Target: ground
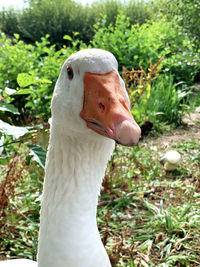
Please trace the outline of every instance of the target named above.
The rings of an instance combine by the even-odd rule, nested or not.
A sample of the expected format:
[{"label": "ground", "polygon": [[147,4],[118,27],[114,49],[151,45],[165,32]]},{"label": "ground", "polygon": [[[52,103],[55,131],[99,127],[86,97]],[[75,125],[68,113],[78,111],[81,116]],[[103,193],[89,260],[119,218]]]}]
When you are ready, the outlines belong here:
[{"label": "ground", "polygon": [[[194,267],[200,266],[200,247],[199,242],[200,236],[200,133],[200,111],[185,117],[183,126],[158,136],[143,138],[137,147],[127,148],[117,145],[112,158],[108,166],[104,180],[101,195],[99,200],[97,221],[102,239],[114,267],[128,266],[145,267],[189,266]],[[11,257],[36,259],[40,203],[39,199],[42,189],[42,178],[44,174],[43,170],[36,165],[23,163],[24,146],[20,145],[16,151],[16,155],[9,165],[1,170],[3,175],[7,173],[15,182],[15,195],[11,197],[9,203],[1,217],[0,242],[0,259]],[[166,172],[161,164],[160,160],[166,151],[172,149],[178,151],[181,155],[181,162],[174,171]],[[21,171],[23,179],[16,179]]]},{"label": "ground", "polygon": [[[200,113],[192,113],[190,116],[186,115],[184,119],[184,125],[158,137],[147,137],[142,140],[137,148],[133,149],[128,149],[120,153],[120,148],[118,148],[109,168],[108,174],[104,182],[104,187],[99,209],[100,213],[99,216],[104,215],[104,221],[102,224],[103,239],[110,254],[113,266],[200,266],[200,249],[199,245],[200,235],[200,209],[199,211],[200,200]],[[177,169],[171,172],[165,172],[159,162],[160,159],[165,152],[171,149],[177,150],[181,155],[182,159],[180,165]],[[111,197],[107,197],[110,191],[112,191]]]},{"label": "ground", "polygon": [[167,145],[172,142],[178,142],[182,140],[185,141],[193,139],[200,140],[200,112],[194,112],[196,113],[191,113],[188,115],[186,114],[183,119],[183,125],[185,125],[185,127],[176,129],[172,131],[166,135],[165,134],[158,138],[156,142],[162,141],[160,142]]}]

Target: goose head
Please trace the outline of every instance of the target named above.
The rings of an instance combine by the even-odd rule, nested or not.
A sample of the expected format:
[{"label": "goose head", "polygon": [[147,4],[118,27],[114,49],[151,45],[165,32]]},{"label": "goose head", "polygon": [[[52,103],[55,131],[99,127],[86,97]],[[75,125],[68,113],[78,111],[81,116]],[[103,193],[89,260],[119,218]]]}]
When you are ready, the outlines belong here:
[{"label": "goose head", "polygon": [[64,134],[88,137],[95,139],[109,138],[126,146],[136,144],[140,138],[141,132],[140,128],[135,121],[131,114],[129,99],[124,83],[118,72],[118,64],[116,59],[110,52],[99,49],[85,49],[73,54],[67,59],[63,65],[58,79],[55,88],[52,100],[52,131],[59,131]]}]

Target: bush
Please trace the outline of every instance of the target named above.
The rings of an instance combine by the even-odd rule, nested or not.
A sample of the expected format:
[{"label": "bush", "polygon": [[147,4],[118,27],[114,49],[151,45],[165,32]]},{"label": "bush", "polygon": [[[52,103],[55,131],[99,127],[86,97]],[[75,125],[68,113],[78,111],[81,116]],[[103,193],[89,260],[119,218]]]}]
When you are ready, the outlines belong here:
[{"label": "bush", "polygon": [[18,33],[19,30],[18,29],[20,13],[19,10],[15,10],[15,9],[11,7],[12,8],[6,9],[8,10],[3,9],[0,13],[0,24],[2,29],[7,35],[14,36],[15,33]]},{"label": "bush", "polygon": [[177,24],[180,25],[189,36],[193,37],[198,48],[200,48],[200,18],[199,14],[200,10],[200,1],[198,0],[190,0],[192,1],[184,0],[173,0],[175,1],[167,0],[158,0],[157,3],[158,8],[162,8],[162,13],[168,20],[169,21],[173,21]]},{"label": "bush", "polygon": [[[165,54],[165,58],[162,62],[162,81],[154,83],[159,87],[155,89],[153,84],[151,93],[155,99],[155,103],[151,99],[146,99],[148,103],[152,101],[149,107],[150,109],[146,106],[146,111],[139,107],[140,113],[138,116],[139,122],[145,120],[145,116],[150,118],[155,112],[163,115],[159,117],[162,121],[180,123],[180,118],[179,114],[172,114],[177,104],[176,110],[182,109],[179,99],[180,95],[173,83],[180,82],[192,83],[200,68],[200,64],[198,58],[199,55],[194,51],[194,45],[191,39],[186,35],[182,34],[178,27],[174,27],[173,23],[163,20],[130,27],[130,23],[125,15],[121,14],[117,16],[115,25],[110,24],[107,28],[105,15],[101,21],[95,25],[95,35],[89,47],[97,47],[105,49],[113,53],[116,57],[119,63],[120,72],[124,65],[128,68],[133,67],[138,70],[141,63],[144,70],[148,70],[150,61],[154,64],[158,61],[161,56]],[[48,36],[44,37],[40,42],[36,42],[35,45],[26,44],[19,39],[19,35],[15,35],[13,40],[7,39],[5,34],[1,34],[0,44],[0,67],[2,71],[0,79],[0,86],[4,100],[9,104],[14,104],[21,114],[17,123],[21,123],[21,118],[25,124],[27,119],[31,120],[41,118],[46,121],[50,115],[50,102],[54,86],[62,65],[66,58],[72,53],[81,48],[87,48],[86,44],[77,39],[77,32],[72,39],[69,35],[64,36],[64,40],[70,42],[71,46],[64,46],[58,51],[55,45],[50,45]],[[166,88],[166,92],[170,92],[168,100],[159,98],[164,94],[164,88]],[[162,103],[166,110],[163,111],[156,103]],[[13,89],[17,89],[17,92],[10,92],[6,87]],[[171,103],[170,99],[176,96],[176,101]]]},{"label": "bush", "polygon": [[133,108],[132,112],[137,121],[141,123],[145,121],[149,121],[153,122],[154,128],[157,130],[161,130],[162,123],[173,124],[175,127],[181,124],[183,116],[188,109],[189,101],[189,97],[191,92],[187,90],[184,84],[175,84],[174,79],[172,75],[160,75],[151,87],[150,94],[147,92],[137,101]]},{"label": "bush", "polygon": [[163,62],[163,72],[167,73],[171,73],[174,75],[175,81],[185,81],[188,83],[192,83],[195,77],[200,70],[199,53],[195,52],[195,46],[192,39],[185,34],[183,34],[180,28],[172,23],[163,19],[159,21],[146,23],[140,26],[138,25],[133,25],[130,29],[130,23],[126,16],[121,14],[117,17],[115,25],[110,24],[109,27],[106,27],[106,16],[102,18],[101,22],[95,25],[96,31],[93,41],[91,42],[94,47],[99,47],[111,51],[117,58],[121,69],[123,65],[130,67],[138,68],[140,63],[144,69],[148,68],[150,60],[157,62],[160,57],[165,54],[166,56]]},{"label": "bush", "polygon": [[116,0],[95,1],[91,6],[85,6],[72,0],[41,0],[37,1],[33,0],[29,2],[29,7],[25,8],[21,11],[11,8],[0,12],[0,25],[2,25],[2,31],[12,36],[16,33],[20,34],[21,38],[26,41],[33,43],[40,40],[44,36],[47,34],[51,35],[49,41],[53,44],[57,44],[59,48],[64,44],[63,37],[65,34],[72,36],[74,32],[79,32],[79,38],[84,42],[88,43],[93,38],[94,32],[93,26],[100,18],[100,14],[107,14],[107,25],[111,23],[115,23],[116,17],[122,9],[129,18],[132,24],[137,23],[141,24],[151,17],[152,10],[150,5],[144,1],[131,0],[126,3]]},{"label": "bush", "polygon": [[40,55],[36,53],[36,50],[34,46],[30,45],[26,45],[23,41],[19,40],[19,35],[15,34],[15,36],[13,40],[6,38],[6,35],[3,33],[1,33],[0,40],[0,67],[1,71],[0,82],[0,88],[2,89],[5,87],[15,88],[17,87],[17,83],[16,79],[19,72],[26,72],[35,69],[37,65],[39,62],[39,57]]},{"label": "bush", "polygon": [[93,31],[92,25],[95,23],[95,19],[92,15],[91,12],[87,12],[87,8],[71,0],[54,0],[52,1],[44,0],[41,1],[31,1],[29,7],[25,8],[21,11],[11,8],[7,10],[3,10],[0,15],[0,21],[2,25],[2,29],[5,33],[13,36],[15,32],[16,33],[20,34],[20,37],[27,42],[32,43],[36,41],[40,41],[41,38],[47,34],[50,34],[50,43],[60,46],[64,43],[63,36],[67,34],[73,36],[73,32],[80,32],[80,38],[84,41],[89,42],[90,37],[92,39]]},{"label": "bush", "polygon": [[114,0],[105,0],[101,1],[95,1],[92,5],[93,14],[95,18],[100,19],[100,15],[104,15],[107,17],[106,21],[106,25],[107,27],[110,23],[114,24],[116,21],[117,16],[119,15],[121,11],[130,19],[130,24],[132,25],[136,24],[140,24],[140,25],[144,23],[149,19],[151,18],[153,10],[152,5],[145,1],[141,0],[140,1],[134,0],[130,0],[125,2]]},{"label": "bush", "polygon": [[[72,41],[72,47],[67,47],[63,46],[60,50],[56,51],[55,45],[49,45],[48,36],[42,38],[41,42],[36,42],[34,46],[30,44],[26,44],[20,40],[17,34],[12,41],[6,37],[2,32],[0,42],[0,67],[1,71],[0,82],[0,88],[5,101],[14,104],[22,115],[19,119],[26,118],[30,115],[37,118],[39,116],[46,120],[50,115],[50,102],[55,83],[59,74],[62,65],[68,56],[76,50],[82,43],[79,41]],[[5,88],[17,89],[18,91],[13,93]],[[19,80],[17,77],[24,73]],[[65,39],[71,39],[68,35]],[[19,90],[19,83],[22,90]],[[23,83],[18,81],[23,80]]]}]

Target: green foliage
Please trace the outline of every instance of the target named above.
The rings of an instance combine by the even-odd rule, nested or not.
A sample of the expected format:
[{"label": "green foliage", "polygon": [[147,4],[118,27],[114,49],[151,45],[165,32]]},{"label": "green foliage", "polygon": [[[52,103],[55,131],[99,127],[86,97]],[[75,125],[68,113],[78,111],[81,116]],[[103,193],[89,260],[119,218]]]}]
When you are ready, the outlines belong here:
[{"label": "green foliage", "polygon": [[[21,17],[19,25],[20,33],[22,37],[29,40],[33,42],[37,40],[39,41],[41,37],[47,35],[45,34],[50,34],[50,39],[51,43],[58,44],[63,44],[63,36],[67,34],[72,36],[73,32],[81,32],[81,39],[85,41],[91,38],[91,26],[94,22],[93,18],[90,15],[81,4],[76,3],[75,1],[69,0],[54,0],[52,1],[45,0],[41,1],[31,1],[30,6],[22,11]],[[88,31],[86,35],[86,30]]]},{"label": "green foliage", "polygon": [[[99,47],[110,51],[116,56],[119,63],[120,71],[124,65],[128,68],[133,67],[137,70],[141,64],[144,70],[149,68],[149,64],[151,59],[153,64],[159,60],[161,56],[165,54],[165,58],[162,62],[162,78],[151,87],[146,95],[138,101],[133,113],[138,121],[142,123],[145,120],[151,120],[157,125],[160,120],[169,123],[180,124],[183,113],[186,109],[187,99],[187,93],[183,92],[184,87],[175,87],[174,82],[182,82],[191,83],[195,78],[200,69],[199,54],[195,52],[193,41],[187,35],[183,35],[173,23],[162,20],[141,25],[135,25],[131,27],[129,20],[122,13],[117,16],[115,25],[106,26],[107,21],[105,15],[102,19],[95,27],[96,34],[91,42],[91,47]],[[29,116],[36,119],[48,120],[50,113],[50,103],[53,89],[63,63],[68,56],[79,49],[88,47],[83,42],[78,39],[81,36],[76,32],[73,36],[65,35],[63,39],[71,43],[70,47],[64,46],[57,51],[55,45],[50,45],[49,36],[42,38],[41,42],[36,42],[35,45],[26,44],[19,39],[19,35],[16,34],[14,40],[7,39],[4,33],[1,34],[0,57],[0,67],[2,70],[2,74],[0,78],[0,86],[4,100],[1,109],[7,110],[5,105],[14,105],[16,109],[21,115],[18,117],[11,116],[14,124],[20,124],[20,120],[26,121]],[[0,118],[7,121],[5,113],[1,113]]]},{"label": "green foliage", "polygon": [[155,129],[160,130],[162,123],[174,124],[176,126],[180,125],[184,114],[188,111],[189,101],[189,97],[192,91],[188,90],[184,90],[184,84],[175,84],[173,76],[161,75],[158,79],[152,86],[150,95],[149,97],[147,91],[136,103],[133,108],[132,112],[134,116],[138,122],[149,121],[153,122]]},{"label": "green foliage", "polygon": [[0,87],[1,89],[5,87],[16,88],[17,84],[16,79],[19,72],[26,72],[37,67],[35,63],[39,60],[38,57],[37,53],[36,55],[34,46],[30,45],[26,45],[23,41],[19,40],[19,35],[16,34],[12,42],[10,39],[8,39],[4,33],[1,33],[0,44],[0,59],[1,57],[0,64],[1,73],[0,80]]},{"label": "green foliage", "polygon": [[[18,143],[21,144],[28,145],[26,146],[30,149],[30,153],[26,158],[26,162],[29,166],[31,159],[36,162],[43,168],[45,167],[46,153],[46,151],[39,145],[37,145],[29,144],[30,140],[32,140],[34,136],[39,136],[38,132],[41,128],[41,126],[27,127],[17,126],[11,125],[1,120],[0,119],[0,165],[4,165],[8,164],[11,159],[15,154],[16,152],[14,148]],[[15,116],[19,114],[20,113],[16,111],[16,109],[13,105],[2,102],[2,105],[0,105],[0,113],[8,112],[14,114]],[[2,153],[3,156],[1,156]]]},{"label": "green foliage", "polygon": [[[92,4],[92,8],[96,18],[100,19],[99,15],[101,14],[106,16],[107,18],[106,24],[107,26],[112,23],[113,24],[114,24],[118,15],[119,15],[122,10],[126,17],[128,17],[130,20],[131,25],[136,24],[140,24],[140,25],[146,22],[146,20],[150,19],[153,11],[152,9],[152,5],[147,2],[142,0],[138,1],[134,0],[130,0],[125,2],[114,0],[104,0],[102,1],[96,1]],[[94,21],[97,22],[97,20]]]},{"label": "green foliage", "polygon": [[193,41],[186,35],[182,33],[181,29],[172,23],[163,19],[159,21],[146,23],[140,26],[139,25],[135,25],[130,28],[130,23],[126,16],[121,14],[117,17],[115,25],[110,24],[107,28],[106,23],[106,15],[102,18],[101,22],[95,25],[96,31],[94,38],[91,43],[95,47],[99,47],[111,51],[118,59],[120,70],[123,65],[137,69],[140,63],[144,69],[148,68],[151,59],[153,63],[157,62],[162,55],[166,55],[166,56],[162,63],[164,72],[168,72],[172,73],[177,81],[186,81],[191,84],[200,69],[199,54],[195,52],[195,47]]},{"label": "green foliage", "polygon": [[[69,55],[81,48],[88,46],[80,40],[88,41],[95,31],[95,35],[89,47],[99,47],[111,51],[118,59],[120,72],[124,65],[128,68],[138,69],[140,63],[147,71],[151,59],[154,65],[162,55],[166,55],[162,65],[162,73],[141,98],[137,100],[132,111],[136,120],[141,123],[148,120],[153,122],[155,130],[162,130],[160,125],[167,124],[178,125],[191,102],[195,105],[200,105],[200,93],[191,98],[192,89],[186,86],[194,81],[200,71],[199,53],[192,38],[183,32],[182,28],[163,18],[158,21],[144,23],[151,9],[146,10],[146,3],[141,1],[131,1],[123,5],[116,0],[94,3],[92,9],[76,4],[72,1],[65,1],[59,6],[57,1],[31,0],[30,7],[21,13],[13,10],[1,12],[8,32],[19,32],[19,24],[22,37],[30,41],[36,40],[35,45],[27,44],[16,33],[13,39],[8,39],[2,32],[0,39],[0,87],[1,91],[0,114],[0,180],[10,177],[18,182],[15,188],[15,196],[10,198],[5,211],[5,216],[1,221],[1,255],[19,256],[35,259],[36,255],[39,220],[40,199],[46,154],[45,150],[48,138],[48,132],[40,127],[22,127],[21,125],[33,125],[37,121],[43,122],[49,118],[52,92],[62,64]],[[199,255],[199,227],[200,217],[198,204],[200,195],[198,191],[200,174],[199,169],[199,141],[191,140],[168,145],[179,151],[183,158],[179,167],[171,173],[164,172],[159,161],[167,146],[155,146],[155,140],[149,140],[131,149],[117,146],[107,170],[103,192],[98,209],[98,223],[100,231],[114,266],[166,266],[189,265],[197,262]],[[49,43],[55,40],[59,45],[63,42],[70,45],[59,48]],[[92,24],[99,17],[101,12],[108,15],[102,17],[93,29]],[[47,32],[52,34],[41,39]],[[130,26],[133,22],[138,24]],[[130,13],[130,19],[126,18]]]},{"label": "green foliage", "polygon": [[[187,265],[199,259],[199,225],[200,219],[198,203],[199,169],[199,141],[193,141],[176,143],[173,147],[181,153],[183,160],[176,170],[169,174],[165,173],[160,165],[159,160],[166,146],[157,148],[149,141],[133,148],[124,148],[117,146],[106,174],[107,179],[98,210],[98,224],[103,239],[114,266],[134,266],[138,263],[158,266],[183,264]],[[19,127],[0,121],[0,140],[4,136],[2,154],[0,158],[0,171],[1,181],[8,176],[12,177],[11,167],[17,171],[12,175],[17,178],[18,183],[15,189],[15,196],[9,199],[5,212],[5,216],[1,219],[1,255],[19,257],[36,258],[38,232],[39,223],[40,196],[42,189],[42,181],[46,152],[40,145],[40,136],[38,128]],[[9,69],[9,64],[5,59],[4,42],[7,50],[12,52],[14,57],[14,47],[21,56],[22,51],[33,51],[35,67],[22,72],[17,72],[17,67],[20,62],[20,55],[16,58],[19,62],[12,63],[16,70],[12,73],[13,80],[10,81],[8,73],[8,82],[2,82],[2,88],[3,100],[0,106],[0,115],[11,114],[15,117],[18,116],[18,110],[14,107],[13,103],[18,107],[16,97],[24,97],[26,111],[31,117],[32,124],[34,114],[46,116],[50,115],[49,104],[54,84],[59,72],[60,67],[67,56],[79,48],[86,45],[66,35],[65,39],[72,41],[72,47],[64,47],[56,52],[55,46],[50,46],[46,37],[40,43],[36,43],[35,47],[25,44],[21,41],[16,41],[12,46],[5,38],[0,49],[3,55],[2,59]],[[175,123],[180,123],[182,115],[187,108],[188,99],[190,92],[186,90],[185,83],[174,84],[174,75],[167,74],[167,69],[145,94],[136,103],[132,113],[138,121],[151,120],[158,130],[160,122]],[[115,49],[115,54],[121,58],[121,64],[126,58],[123,53],[118,53],[119,49]],[[144,58],[147,54],[140,52],[143,65],[150,63]],[[6,84],[16,84],[15,89],[5,88]],[[22,61],[29,60],[25,52]],[[118,26],[123,28],[121,21]],[[152,52],[152,57],[158,55]],[[143,255],[142,260],[139,255]]]},{"label": "green foliage", "polygon": [[[170,143],[168,149],[175,149],[182,154],[182,162],[176,171],[169,173],[164,172],[159,162],[161,156],[166,149],[166,144],[148,138],[137,146],[129,148],[117,145],[114,154],[107,170],[106,177],[107,181],[104,186],[99,202],[97,217],[98,225],[103,240],[112,262],[112,266],[137,266],[139,262],[145,266],[189,266],[198,262],[200,253],[199,240],[200,236],[199,229],[200,218],[199,205],[199,177],[200,173],[199,160],[193,160],[199,149],[200,144],[199,140],[177,141]],[[15,196],[10,200],[4,216],[1,220],[1,255],[12,257],[24,257],[36,260],[38,236],[40,204],[44,171],[38,164],[37,167],[33,161],[27,165],[23,167],[23,172],[15,189]],[[29,153],[26,146],[15,144],[15,149],[23,160],[16,164],[17,169]],[[5,175],[5,166],[0,171],[3,178]],[[182,136],[188,136],[187,130]]]},{"label": "green foliage", "polygon": [[[198,261],[200,250],[198,243],[198,238],[195,233],[199,230],[200,216],[198,205],[199,194],[197,193],[198,187],[192,181],[191,177],[199,177],[199,165],[193,161],[191,157],[199,148],[200,144],[198,140],[181,141],[173,141],[169,143],[167,149],[175,149],[181,153],[182,157],[182,161],[177,170],[171,173],[167,173],[162,170],[159,160],[166,149],[166,145],[163,141],[163,135],[160,140],[150,139],[146,139],[137,146],[133,148],[122,148],[117,145],[114,155],[107,171],[106,180],[107,178],[107,192],[105,187],[98,210],[98,222],[104,238],[107,233],[107,247],[110,254],[119,263],[113,266],[176,266],[180,264],[188,265]],[[106,233],[107,221],[109,225],[109,231]],[[190,249],[195,244],[197,245],[196,249]],[[136,265],[130,265],[133,261]],[[120,259],[116,256],[120,254]]]},{"label": "green foliage", "polygon": [[19,115],[20,114],[17,109],[16,107],[15,109],[15,106],[11,104],[6,103],[2,101],[0,101],[0,111],[4,111],[14,113],[12,114]]},{"label": "green foliage", "polygon": [[[18,177],[19,181],[19,185],[15,189],[15,197],[9,200],[9,206],[6,211],[6,215],[1,221],[1,229],[5,234],[0,236],[1,248],[1,255],[5,254],[9,257],[15,256],[37,260],[36,259],[37,248],[38,240],[39,220],[40,202],[39,198],[42,190],[42,178],[44,174],[43,170],[37,166],[33,163],[29,165],[29,169],[27,171],[27,166],[24,168],[22,177]],[[23,146],[22,154],[28,152]],[[14,232],[10,229],[15,229]],[[17,168],[20,166],[14,166]]]},{"label": "green foliage", "polygon": [[195,39],[197,47],[200,48],[200,28],[199,26],[200,22],[200,18],[199,14],[200,10],[200,4],[199,0],[190,0],[192,1],[184,0],[173,0],[175,1],[167,0],[158,0],[157,3],[158,7],[162,9],[162,13],[166,16],[169,21],[173,21],[179,25],[184,29],[184,31]]},{"label": "green foliage", "polygon": [[141,24],[151,17],[152,10],[151,5],[144,1],[131,0],[126,2],[115,0],[96,1],[91,5],[86,6],[72,0],[43,0],[41,1],[29,1],[29,6],[25,8],[21,11],[12,9],[4,10],[0,13],[0,23],[2,26],[2,30],[7,34],[13,36],[14,33],[19,33],[23,40],[33,43],[40,40],[45,34],[50,34],[50,39],[51,43],[60,46],[65,43],[63,40],[63,35],[68,35],[72,36],[74,32],[79,32],[81,40],[87,43],[91,40],[94,34],[94,30],[93,26],[100,18],[100,14],[106,14],[108,19],[106,23],[114,23],[121,9],[125,12],[126,16],[130,17],[131,23],[137,23]]},{"label": "green foliage", "polygon": [[7,34],[11,36],[14,36],[15,33],[18,33],[19,18],[20,14],[19,10],[16,10],[12,7],[8,8],[10,9],[3,9],[0,13],[0,21],[1,29]]},{"label": "green foliage", "polygon": [[34,46],[29,44],[25,44],[23,41],[19,40],[19,35],[16,34],[13,40],[6,38],[5,34],[1,33],[0,46],[0,69],[1,67],[0,86],[1,90],[7,104],[14,104],[18,109],[20,113],[26,117],[29,115],[37,117],[42,115],[46,120],[50,115],[50,102],[54,86],[60,71],[61,66],[67,57],[81,46],[82,42],[78,40],[72,40],[72,47],[64,47],[57,51],[54,45],[49,45],[48,36],[42,38],[41,42],[36,42]]},{"label": "green foliage", "polygon": [[46,155],[46,151],[40,146],[36,145],[30,145],[27,147],[29,147],[31,151],[31,155],[33,156],[34,160],[35,161],[43,168],[45,168]]}]

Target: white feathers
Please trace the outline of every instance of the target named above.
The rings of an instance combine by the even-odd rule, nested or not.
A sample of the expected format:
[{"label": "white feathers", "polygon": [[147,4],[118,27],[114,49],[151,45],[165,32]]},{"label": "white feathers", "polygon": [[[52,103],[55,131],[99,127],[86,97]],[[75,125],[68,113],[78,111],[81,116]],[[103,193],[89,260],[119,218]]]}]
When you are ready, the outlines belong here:
[{"label": "white feathers", "polygon": [[[100,237],[96,222],[96,213],[98,197],[102,180],[105,173],[106,166],[114,148],[114,141],[97,134],[88,129],[85,122],[80,117],[80,112],[83,106],[84,86],[83,78],[86,72],[90,72],[98,74],[104,74],[114,70],[117,72],[118,64],[114,56],[109,52],[98,49],[87,49],[76,53],[70,56],[66,61],[63,66],[55,87],[51,106],[52,112],[52,120],[49,120],[50,126],[50,138],[46,162],[44,188],[42,197],[40,223],[38,258],[37,263],[29,260],[11,260],[0,263],[0,267],[73,267],[77,266],[86,267],[106,267],[111,266],[109,259]],[[73,80],[68,76],[67,69],[69,67],[73,69]],[[120,79],[122,87],[128,100],[128,97],[124,84]]]},{"label": "white feathers", "polygon": [[[88,128],[86,123],[80,115],[84,105],[85,81],[86,73],[90,72],[96,76],[105,74],[105,78],[104,83],[109,85],[115,92],[117,89],[113,80],[109,80],[106,75],[114,71],[119,79],[119,85],[122,90],[121,97],[128,100],[128,95],[126,91],[125,85],[118,72],[118,63],[114,56],[109,52],[98,49],[87,49],[76,53],[70,56],[64,63],[57,81],[53,95],[51,107],[52,113],[52,119],[49,120],[50,128],[50,137],[45,170],[44,190],[42,196],[40,219],[40,227],[37,263],[26,260],[17,260],[5,262],[0,262],[0,267],[80,267],[111,267],[110,261],[100,237],[96,221],[96,215],[98,198],[102,181],[108,161],[114,148],[114,142],[115,138],[110,139]],[[129,131],[127,135],[129,139],[136,133],[132,143],[138,142],[139,127],[132,131],[134,119],[124,123],[121,120],[121,128],[117,132],[117,137],[122,138],[125,131]],[[118,103],[123,109],[124,115],[117,113],[120,121],[122,117],[128,119],[128,113],[132,117],[130,110],[119,101],[109,101],[109,107],[113,103]],[[98,93],[95,99],[91,99],[90,103],[97,103],[98,98],[102,100],[102,94]],[[101,85],[95,85],[90,81],[93,90]],[[125,139],[122,143],[129,144],[130,140]],[[107,92],[106,99],[110,99]],[[70,76],[68,70],[71,70]],[[113,118],[109,120],[113,122]]]}]

